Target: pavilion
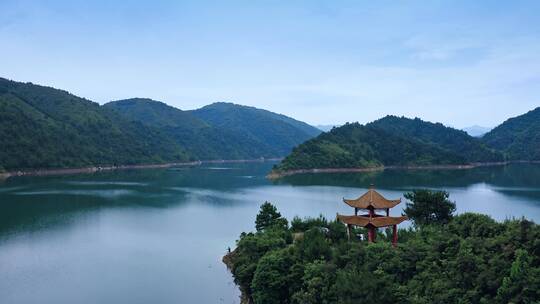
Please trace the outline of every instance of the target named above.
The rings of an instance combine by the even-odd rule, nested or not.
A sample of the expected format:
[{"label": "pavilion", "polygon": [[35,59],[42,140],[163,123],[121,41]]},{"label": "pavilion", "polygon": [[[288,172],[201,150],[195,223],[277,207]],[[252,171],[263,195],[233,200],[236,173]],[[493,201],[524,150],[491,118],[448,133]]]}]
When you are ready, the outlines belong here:
[{"label": "pavilion", "polygon": [[[368,191],[357,199],[342,199],[346,204],[354,208],[354,215],[343,215],[337,214],[337,219],[347,225],[348,238],[350,239],[351,231],[352,226],[363,227],[368,229],[368,242],[375,242],[376,236],[376,229],[391,226],[393,227],[393,233],[392,244],[396,246],[398,237],[397,230],[397,225],[402,222],[408,219],[406,216],[391,217],[389,214],[390,209],[401,203],[401,199],[391,200],[386,199],[374,189],[373,185],[371,185]],[[358,215],[359,210],[365,210],[369,213]],[[380,210],[385,211],[386,215],[382,215],[375,212]]]}]

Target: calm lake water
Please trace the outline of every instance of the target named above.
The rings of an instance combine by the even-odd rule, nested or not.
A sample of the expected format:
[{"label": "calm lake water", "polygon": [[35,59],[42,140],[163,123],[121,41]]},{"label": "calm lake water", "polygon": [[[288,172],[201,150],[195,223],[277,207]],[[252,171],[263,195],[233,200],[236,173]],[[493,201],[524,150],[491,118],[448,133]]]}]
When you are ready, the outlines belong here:
[{"label": "calm lake water", "polygon": [[[337,212],[352,213],[341,201],[343,197],[354,198],[363,193],[370,183],[374,183],[379,191],[388,198],[398,198],[408,190],[421,187],[448,190],[460,213],[469,211],[489,214],[497,220],[522,216],[540,222],[540,165],[525,164],[465,170],[427,171],[389,171],[369,173],[305,175],[289,177],[277,182],[268,181],[264,177],[273,163],[246,163],[210,165],[192,168],[108,172],[77,176],[16,178],[0,182],[0,303],[238,303],[239,293],[221,260],[228,247],[233,248],[240,232],[254,230],[254,220],[260,204],[266,200],[273,202],[285,217],[324,215],[332,219]],[[390,213],[399,214],[403,206],[398,206]]]}]

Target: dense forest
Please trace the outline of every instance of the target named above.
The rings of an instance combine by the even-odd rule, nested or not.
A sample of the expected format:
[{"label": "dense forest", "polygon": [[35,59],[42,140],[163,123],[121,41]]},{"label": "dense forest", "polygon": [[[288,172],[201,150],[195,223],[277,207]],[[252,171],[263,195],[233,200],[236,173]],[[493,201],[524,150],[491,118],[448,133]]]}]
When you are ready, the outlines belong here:
[{"label": "dense forest", "polygon": [[[284,157],[296,145],[320,133],[318,129],[278,114],[258,109],[231,104],[215,104],[196,111],[184,111],[147,99],[134,99],[110,103],[104,106],[61,90],[29,83],[22,83],[0,78],[0,141],[2,145],[0,152],[0,170],[10,171],[24,169],[142,164],[217,159],[248,159],[264,157]],[[220,109],[216,116],[212,110],[214,107]],[[208,122],[198,117],[208,115]],[[244,121],[245,116],[253,118]]]},{"label": "dense forest", "polygon": [[407,138],[413,138],[422,142],[435,145],[452,153],[463,156],[467,162],[473,163],[478,162],[499,162],[504,160],[502,153],[496,151],[486,146],[480,139],[470,136],[464,131],[448,127],[440,123],[433,123],[421,120],[420,118],[410,119],[405,117],[387,116],[368,124],[370,126],[382,129],[392,134]]},{"label": "dense forest", "polygon": [[216,128],[230,131],[238,136],[256,144],[259,149],[269,151],[275,156],[284,156],[291,152],[292,148],[315,136],[319,135],[321,131],[314,127],[303,122],[298,121],[289,117],[253,107],[243,106],[230,103],[219,102],[191,111],[191,113]]},{"label": "dense forest", "polygon": [[467,165],[482,163],[496,163],[508,161],[521,161],[540,160],[540,108],[523,115],[510,119],[481,138],[472,137],[465,132],[436,123],[427,122],[418,118],[412,119],[402,117],[388,116],[364,125],[354,123],[335,128],[296,147],[275,169],[275,173],[294,170],[326,168],[363,168],[389,166]]},{"label": "dense forest", "polygon": [[358,236],[367,234],[364,228],[354,229],[354,239],[347,241],[345,225],[336,221],[329,221],[322,217],[307,219],[294,218],[289,224],[270,203],[263,204],[256,220],[256,232],[242,233],[237,243],[237,248],[224,258],[243,294],[245,303],[267,304],[278,303],[328,304],[333,303],[536,303],[540,298],[540,226],[525,219],[497,222],[485,215],[466,213],[454,216],[455,204],[449,200],[448,193],[424,190],[416,190],[405,195],[410,200],[405,211],[414,225],[406,229],[399,229],[399,239],[397,247],[391,247],[391,230],[378,230],[377,243],[367,243]]},{"label": "dense forest", "polygon": [[325,133],[314,127],[286,116],[251,107],[221,102],[212,104],[196,110],[184,111],[154,100],[138,98],[111,102],[103,106],[61,90],[32,84],[16,82],[0,78],[0,139],[2,146],[0,153],[0,171],[39,168],[54,168],[175,162],[200,160],[274,158],[287,156],[275,169],[276,173],[290,170],[328,168],[357,168],[453,165],[465,165],[490,162],[540,160],[540,108],[508,120],[481,138],[474,138],[464,132],[436,123],[402,117],[388,116],[365,125],[354,123],[335,128]]},{"label": "dense forest", "polygon": [[412,166],[435,165],[451,165],[466,164],[468,161],[466,157],[460,154],[430,143],[426,143],[413,138],[404,136],[370,125],[365,126],[357,123],[352,123],[333,129],[314,138],[293,149],[292,153],[279,164],[276,169],[282,171],[300,169],[329,168],[362,168],[386,166]]},{"label": "dense forest", "polygon": [[482,139],[486,144],[493,148],[503,151],[510,160],[529,160],[540,161],[540,107],[535,109],[517,117],[511,118],[506,121],[483,136]]},{"label": "dense forest", "polygon": [[169,106],[164,103],[147,99],[130,99],[111,102],[104,105],[104,107],[111,109],[128,120],[139,122],[145,125],[159,129],[171,137],[191,154],[201,160],[220,159],[250,159],[264,157],[282,157],[289,153],[293,147],[321,133],[321,131],[311,126],[279,114],[255,108],[228,103],[215,103],[194,111],[185,111]]},{"label": "dense forest", "polygon": [[95,103],[64,91],[28,83],[20,83],[0,78],[0,141],[2,145],[0,152],[0,166],[8,170],[30,168],[41,168],[76,167],[92,165],[105,165],[188,161],[190,156],[180,146],[156,129],[146,127],[141,124],[128,121]]}]

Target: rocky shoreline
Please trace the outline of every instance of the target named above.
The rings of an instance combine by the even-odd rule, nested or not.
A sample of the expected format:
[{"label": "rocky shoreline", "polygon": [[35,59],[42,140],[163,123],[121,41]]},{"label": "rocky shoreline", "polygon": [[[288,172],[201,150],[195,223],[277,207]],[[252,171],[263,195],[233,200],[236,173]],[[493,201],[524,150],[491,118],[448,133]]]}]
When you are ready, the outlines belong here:
[{"label": "rocky shoreline", "polygon": [[[274,170],[267,175],[267,179],[278,179],[283,177],[301,174],[333,173],[346,173],[367,172],[371,172],[387,170],[460,170],[486,166],[500,166],[512,163],[524,163],[524,161],[518,161],[514,162],[495,162],[477,163],[457,165],[437,165],[415,166],[383,166],[363,168],[325,168],[303,169],[280,171]],[[528,162],[532,164],[537,162]]]},{"label": "rocky shoreline", "polygon": [[[233,257],[235,254],[235,250],[232,251],[223,256],[222,261],[227,267],[227,268],[232,274],[233,262]],[[248,296],[244,289],[240,286],[238,286],[241,293],[240,302],[240,304],[252,304],[249,297]]]}]

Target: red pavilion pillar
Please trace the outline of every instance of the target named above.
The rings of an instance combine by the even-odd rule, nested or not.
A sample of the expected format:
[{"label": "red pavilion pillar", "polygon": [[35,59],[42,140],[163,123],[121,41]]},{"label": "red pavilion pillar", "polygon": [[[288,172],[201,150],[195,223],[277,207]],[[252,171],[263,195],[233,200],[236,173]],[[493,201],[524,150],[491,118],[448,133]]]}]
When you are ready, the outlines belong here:
[{"label": "red pavilion pillar", "polygon": [[393,225],[393,237],[392,244],[395,248],[397,245],[398,238],[397,225]]},{"label": "red pavilion pillar", "polygon": [[375,227],[371,226],[369,227],[368,228],[368,241],[371,243],[375,242],[376,236],[376,234]]}]

